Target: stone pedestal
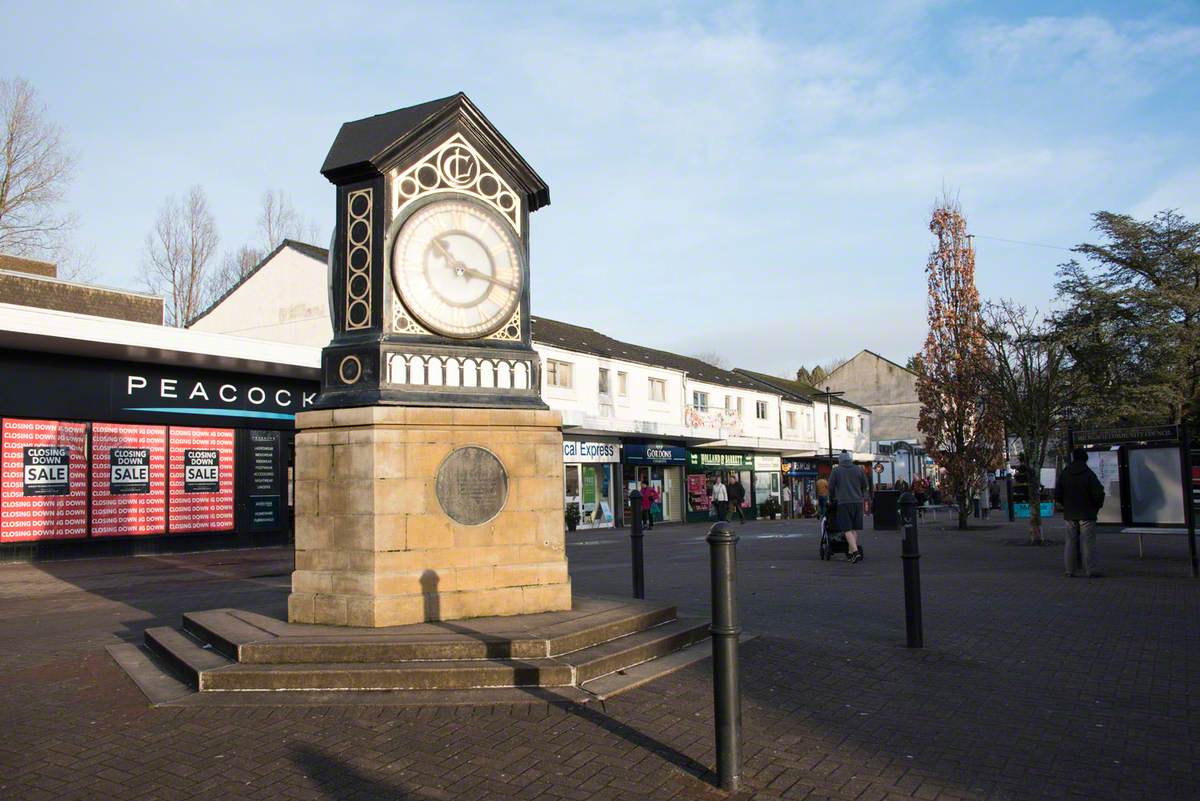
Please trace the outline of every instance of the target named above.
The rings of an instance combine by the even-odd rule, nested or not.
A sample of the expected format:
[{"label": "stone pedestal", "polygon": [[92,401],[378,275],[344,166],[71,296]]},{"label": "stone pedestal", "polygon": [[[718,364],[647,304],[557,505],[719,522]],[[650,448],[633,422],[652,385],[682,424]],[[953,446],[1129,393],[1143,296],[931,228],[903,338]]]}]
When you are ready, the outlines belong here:
[{"label": "stone pedestal", "polygon": [[[564,545],[561,415],[550,411],[430,408],[379,406],[306,412],[297,415],[295,504],[296,556],[288,612],[289,622],[374,627],[492,615],[517,615],[571,609],[571,590]],[[498,515],[476,526],[457,523],[444,510],[436,488],[439,468],[452,451],[467,446],[482,448],[497,456],[507,475],[506,497]]]}]

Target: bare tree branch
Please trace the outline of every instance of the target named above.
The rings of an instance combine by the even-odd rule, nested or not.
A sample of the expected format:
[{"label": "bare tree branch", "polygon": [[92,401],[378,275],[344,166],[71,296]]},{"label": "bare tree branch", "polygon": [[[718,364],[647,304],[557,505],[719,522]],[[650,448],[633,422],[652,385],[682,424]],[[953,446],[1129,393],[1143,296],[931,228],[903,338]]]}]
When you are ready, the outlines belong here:
[{"label": "bare tree branch", "polygon": [[142,279],[146,289],[165,296],[167,324],[184,327],[202,308],[210,295],[209,268],[219,241],[215,223],[209,209],[203,189],[197,184],[180,201],[171,196],[163,203],[154,226],[146,238],[144,258],[142,264]]},{"label": "bare tree branch", "polygon": [[61,205],[74,168],[73,158],[65,151],[60,127],[46,119],[44,106],[39,104],[34,88],[23,78],[0,80],[0,227],[0,252],[55,261],[64,248],[66,236],[75,228],[75,216],[62,210]]}]

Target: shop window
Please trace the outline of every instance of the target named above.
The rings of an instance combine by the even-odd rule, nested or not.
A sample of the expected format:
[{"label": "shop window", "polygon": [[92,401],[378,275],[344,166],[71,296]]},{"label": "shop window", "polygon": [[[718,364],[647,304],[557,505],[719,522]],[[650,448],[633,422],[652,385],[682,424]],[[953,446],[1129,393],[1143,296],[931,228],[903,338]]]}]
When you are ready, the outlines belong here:
[{"label": "shop window", "polygon": [[756,402],[756,418],[760,420],[766,420],[768,417],[768,405],[766,401],[760,400]]},{"label": "shop window", "polygon": [[548,385],[562,388],[570,388],[573,386],[572,375],[572,364],[565,362],[554,360],[547,360],[547,381]]},{"label": "shop window", "polygon": [[627,382],[628,376],[626,372],[618,371],[617,376],[617,395],[623,398],[627,397],[628,393],[627,386]]},{"label": "shop window", "polygon": [[793,411],[787,411],[787,428],[790,430],[794,430],[797,428],[796,421],[796,413]]},{"label": "shop window", "polygon": [[708,410],[708,402],[709,398],[707,392],[693,391],[693,406],[696,411],[704,412]]},{"label": "shop window", "polygon": [[609,369],[605,368],[599,368],[599,377],[598,381],[599,395],[606,396],[610,395],[610,378]]},{"label": "shop window", "polygon": [[666,402],[666,383],[663,379],[649,378],[649,400],[657,402]]}]

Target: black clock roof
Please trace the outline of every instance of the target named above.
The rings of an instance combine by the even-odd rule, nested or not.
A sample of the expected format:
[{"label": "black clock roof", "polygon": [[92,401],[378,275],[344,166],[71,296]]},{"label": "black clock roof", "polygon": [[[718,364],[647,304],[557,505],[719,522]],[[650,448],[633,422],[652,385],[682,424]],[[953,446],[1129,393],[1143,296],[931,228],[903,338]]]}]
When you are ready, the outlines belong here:
[{"label": "black clock roof", "polygon": [[417,138],[435,128],[455,115],[461,115],[469,128],[502,159],[523,185],[530,212],[549,204],[548,186],[463,92],[454,95],[342,124],[320,171],[332,182],[338,183],[342,180],[379,172],[386,163]]}]

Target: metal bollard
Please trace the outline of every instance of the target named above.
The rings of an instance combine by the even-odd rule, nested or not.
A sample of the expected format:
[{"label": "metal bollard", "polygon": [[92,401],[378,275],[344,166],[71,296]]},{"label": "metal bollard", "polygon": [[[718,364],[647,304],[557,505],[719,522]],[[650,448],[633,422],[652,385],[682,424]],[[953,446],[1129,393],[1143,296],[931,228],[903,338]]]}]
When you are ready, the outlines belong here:
[{"label": "metal bollard", "polygon": [[645,599],[643,549],[643,533],[641,493],[635,488],[629,496],[631,515],[630,527],[633,587],[633,594],[636,599]]},{"label": "metal bollard", "polygon": [[910,492],[904,492],[899,501],[902,513],[904,532],[901,557],[903,561],[907,648],[923,648],[923,631],[920,586],[917,516],[916,511],[917,504],[915,496]]},{"label": "metal bollard", "polygon": [[712,622],[710,629],[712,635],[717,764],[720,787],[729,792],[738,791],[741,780],[741,714],[738,645],[741,629],[738,625],[736,587],[736,544],[739,538],[730,524],[722,521],[714,524],[706,538],[710,548]]}]

